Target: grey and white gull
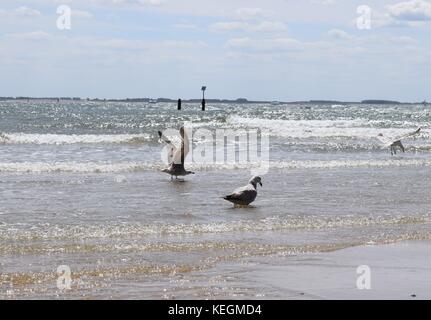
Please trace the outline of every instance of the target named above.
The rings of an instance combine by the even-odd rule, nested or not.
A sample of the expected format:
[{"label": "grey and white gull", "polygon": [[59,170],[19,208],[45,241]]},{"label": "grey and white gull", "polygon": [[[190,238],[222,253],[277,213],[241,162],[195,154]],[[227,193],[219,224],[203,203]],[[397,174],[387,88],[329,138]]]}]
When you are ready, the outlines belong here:
[{"label": "grey and white gull", "polygon": [[257,196],[257,184],[261,184],[259,185],[262,186],[262,179],[258,176],[252,178],[246,186],[241,187],[237,189],[231,194],[224,197],[224,199],[232,203],[236,206],[247,206],[253,202],[254,202]]},{"label": "grey and white gull", "polygon": [[396,155],[397,153],[397,149],[400,149],[403,153],[405,152],[405,148],[402,143],[402,140],[407,138],[414,137],[420,134],[421,132],[421,128],[420,128],[416,130],[416,131],[405,134],[391,139],[386,137],[381,133],[378,135],[378,138],[385,146],[386,147],[390,148],[391,154],[392,155]]}]

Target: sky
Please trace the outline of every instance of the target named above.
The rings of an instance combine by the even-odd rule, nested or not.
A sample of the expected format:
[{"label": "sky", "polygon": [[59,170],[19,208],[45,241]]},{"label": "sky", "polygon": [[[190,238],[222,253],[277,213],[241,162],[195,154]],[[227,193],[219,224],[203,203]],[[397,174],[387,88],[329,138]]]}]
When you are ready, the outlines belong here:
[{"label": "sky", "polygon": [[[24,1],[0,0],[0,96],[69,96],[87,98],[135,98],[140,97],[184,99],[201,97],[201,86],[206,85],[208,98],[292,101],[324,99],[329,100],[358,101],[365,99],[383,99],[403,101],[431,101],[431,0],[246,0],[32,0]],[[67,13],[70,8],[70,20]]]}]

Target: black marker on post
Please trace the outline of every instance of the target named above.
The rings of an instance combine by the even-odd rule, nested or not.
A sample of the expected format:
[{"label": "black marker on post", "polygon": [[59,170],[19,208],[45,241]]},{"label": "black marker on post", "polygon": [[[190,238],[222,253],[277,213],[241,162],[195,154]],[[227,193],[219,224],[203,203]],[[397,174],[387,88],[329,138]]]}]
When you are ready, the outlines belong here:
[{"label": "black marker on post", "polygon": [[205,98],[205,94],[206,86],[203,86],[201,90],[202,90],[203,94],[202,105],[202,111],[205,111],[206,103]]},{"label": "black marker on post", "polygon": [[178,99],[178,105],[177,110],[181,110],[182,104],[182,100],[180,99]]}]

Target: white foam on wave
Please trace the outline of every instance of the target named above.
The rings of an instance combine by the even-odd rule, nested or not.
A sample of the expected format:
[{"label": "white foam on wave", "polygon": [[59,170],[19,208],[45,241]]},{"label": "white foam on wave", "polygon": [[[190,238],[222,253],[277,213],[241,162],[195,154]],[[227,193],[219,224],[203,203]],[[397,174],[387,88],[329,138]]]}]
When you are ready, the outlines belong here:
[{"label": "white foam on wave", "polygon": [[121,163],[97,163],[85,162],[81,163],[75,162],[58,162],[54,163],[36,162],[12,162],[10,163],[0,163],[0,172],[7,173],[106,173],[129,172],[152,170],[162,169],[162,165],[158,164],[129,162]]},{"label": "white foam on wave", "polygon": [[[8,163],[0,163],[0,173],[17,173],[19,174],[30,173],[114,173],[148,171],[158,171],[165,167],[164,163],[130,162],[117,163],[69,162],[57,162],[53,163],[37,162],[10,162]],[[387,160],[330,160],[326,161],[322,160],[286,161],[270,162],[269,167],[272,169],[324,169],[347,168],[374,168],[397,167],[427,167],[431,166],[431,159],[389,159]],[[219,163],[190,163],[185,167],[197,171],[240,170],[246,170],[260,168],[266,163]]]},{"label": "white foam on wave", "polygon": [[[238,127],[254,127],[268,130],[272,136],[276,136],[294,138],[325,138],[334,137],[357,138],[375,139],[380,132],[389,137],[395,137],[406,133],[419,127],[430,127],[431,123],[401,122],[394,123],[393,121],[384,122],[364,119],[348,120],[280,120],[256,118],[248,118],[236,116],[232,116],[228,118],[228,123]],[[422,135],[423,138],[429,138],[429,134],[425,131]]]},{"label": "white foam on wave", "polygon": [[287,162],[283,161],[277,162],[271,162],[270,168],[283,169],[316,169],[323,168],[321,169],[342,168],[373,168],[396,167],[425,167],[431,166],[431,159],[389,159],[387,160],[335,160],[321,161],[317,160],[303,161],[291,161]]},{"label": "white foam on wave", "polygon": [[241,220],[226,222],[217,222],[201,224],[167,224],[163,223],[151,224],[118,224],[100,225],[62,226],[52,225],[48,226],[44,224],[37,226],[32,225],[31,229],[11,228],[7,226],[0,228],[0,239],[23,239],[58,239],[113,238],[130,238],[144,237],[150,235],[175,235],[212,234],[246,232],[261,232],[291,230],[312,230],[341,228],[364,227],[395,225],[421,224],[429,222],[429,216],[340,216],[331,218],[329,217],[307,216],[300,217],[294,216],[287,217],[270,217],[257,220]]},{"label": "white foam on wave", "polygon": [[36,134],[14,133],[2,133],[0,136],[0,143],[9,144],[46,144],[51,145],[74,144],[104,144],[139,143],[143,143],[151,140],[151,136],[147,134],[138,134],[134,135],[130,134],[100,135],[93,134],[83,135],[50,134]]}]

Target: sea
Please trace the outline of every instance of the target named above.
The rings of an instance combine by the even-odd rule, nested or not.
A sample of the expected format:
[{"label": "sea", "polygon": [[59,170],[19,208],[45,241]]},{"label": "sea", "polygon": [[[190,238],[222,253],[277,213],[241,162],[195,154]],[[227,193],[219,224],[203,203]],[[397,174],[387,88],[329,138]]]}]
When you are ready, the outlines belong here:
[{"label": "sea", "polygon": [[[402,104],[369,105],[363,104],[235,104],[211,103],[204,112],[198,104],[184,103],[181,111],[172,103],[138,103],[94,101],[0,101],[0,299],[284,299],[288,293],[241,276],[242,270],[254,257],[265,263],[253,264],[253,268],[261,269],[301,255],[329,252],[355,246],[384,244],[407,240],[431,240],[431,196],[431,109],[428,105]],[[167,166],[157,131],[174,132],[184,125],[193,128],[186,168],[196,174],[174,179],[160,171]],[[263,186],[258,186],[257,200],[247,207],[236,208],[222,197],[246,184],[263,162],[267,170],[260,170]],[[261,141],[268,141],[260,150],[259,164],[245,156],[204,161],[193,153],[212,155],[219,147],[222,153],[233,145],[236,154],[257,149],[249,146],[250,140],[239,137],[257,131]],[[402,141],[407,151],[392,156],[389,149],[377,139],[378,133],[394,138],[420,128],[421,134]],[[226,134],[221,143],[208,138],[217,130]]]}]

